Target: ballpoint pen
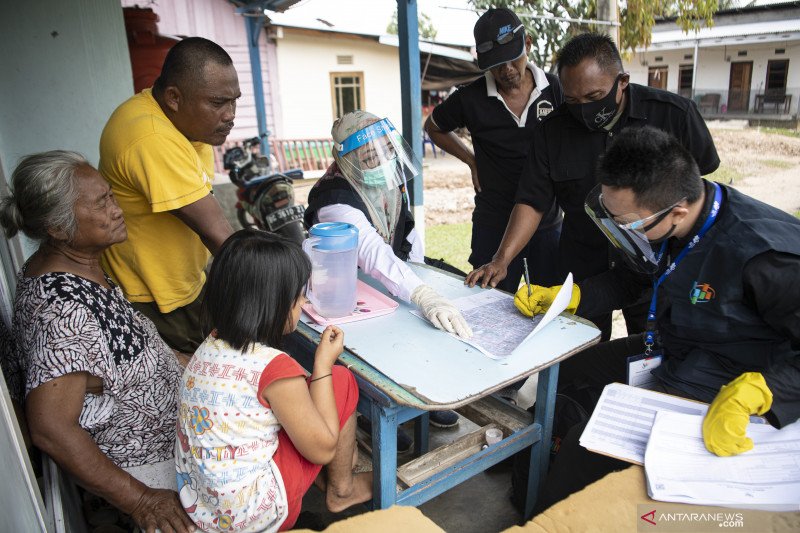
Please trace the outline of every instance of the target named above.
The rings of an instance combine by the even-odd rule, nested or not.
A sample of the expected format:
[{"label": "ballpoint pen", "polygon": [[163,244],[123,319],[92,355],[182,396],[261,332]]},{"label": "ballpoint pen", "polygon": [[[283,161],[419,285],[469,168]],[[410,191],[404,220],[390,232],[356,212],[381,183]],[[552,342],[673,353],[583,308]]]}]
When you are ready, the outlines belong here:
[{"label": "ballpoint pen", "polygon": [[532,293],[531,289],[528,266],[527,262],[527,258],[523,258],[524,273],[524,280],[526,284],[528,297],[530,297]]}]

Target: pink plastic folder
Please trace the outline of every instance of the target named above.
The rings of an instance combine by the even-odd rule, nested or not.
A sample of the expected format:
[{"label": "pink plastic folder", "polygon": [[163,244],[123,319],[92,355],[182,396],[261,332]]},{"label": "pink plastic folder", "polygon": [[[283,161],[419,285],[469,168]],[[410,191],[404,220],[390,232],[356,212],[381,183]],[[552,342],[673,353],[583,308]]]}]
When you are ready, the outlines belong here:
[{"label": "pink plastic folder", "polygon": [[320,316],[314,309],[310,302],[303,305],[303,311],[315,322],[320,325],[339,324],[368,319],[388,314],[393,312],[398,308],[399,304],[391,298],[387,296],[358,279],[356,290],[357,303],[353,312],[347,316],[330,319]]}]

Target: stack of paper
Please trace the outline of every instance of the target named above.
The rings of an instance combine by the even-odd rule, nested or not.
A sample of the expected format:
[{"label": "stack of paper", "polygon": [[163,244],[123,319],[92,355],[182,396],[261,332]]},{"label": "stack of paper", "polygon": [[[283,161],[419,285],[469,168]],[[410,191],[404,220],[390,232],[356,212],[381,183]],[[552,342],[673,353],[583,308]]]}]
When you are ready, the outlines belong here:
[{"label": "stack of paper", "polygon": [[638,464],[643,464],[645,451],[655,417],[657,412],[664,411],[693,414],[703,416],[707,410],[707,405],[681,398],[617,383],[613,383],[606,386],[580,439],[580,444],[590,450]]},{"label": "stack of paper", "polygon": [[645,455],[645,469],[647,477],[648,494],[654,499],[662,501],[715,505],[746,508],[750,507],[778,511],[800,511],[800,423],[795,423],[780,430],[764,424],[750,424],[746,432],[755,444],[752,450],[733,457],[719,457],[707,451],[702,438],[702,416],[665,412],[659,412],[653,425]]}]

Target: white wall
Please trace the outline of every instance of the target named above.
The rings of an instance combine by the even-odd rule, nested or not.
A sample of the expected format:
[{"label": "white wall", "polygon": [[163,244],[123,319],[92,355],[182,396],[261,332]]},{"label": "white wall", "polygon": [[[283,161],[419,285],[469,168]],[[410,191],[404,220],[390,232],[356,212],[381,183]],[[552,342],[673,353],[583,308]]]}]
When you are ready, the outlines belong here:
[{"label": "white wall", "polygon": [[[39,0],[35,2],[0,1],[0,137],[0,168],[8,180],[18,160],[29,153],[55,149],[68,149],[82,152],[94,165],[98,163],[100,134],[109,116],[118,105],[134,92],[121,8],[118,3],[105,0]],[[30,243],[25,244],[26,255],[32,251]]]},{"label": "white wall", "polygon": [[[797,111],[797,101],[800,97],[800,41],[784,41],[769,43],[732,46],[701,47],[698,54],[699,58],[695,85],[696,93],[716,92],[726,95],[729,87],[731,62],[753,61],[751,85],[750,107],[752,108],[756,94],[763,93],[765,86],[768,61],[778,59],[789,59],[789,67],[787,79],[787,92],[794,94],[792,102],[792,113]],[[687,48],[667,51],[652,50],[634,55],[625,65],[631,73],[631,81],[647,85],[649,67],[665,66],[669,68],[667,90],[677,93],[679,65],[692,64],[692,59],[684,60],[684,55],[693,54],[694,50],[691,41],[687,40]],[[786,49],[784,54],[775,54],[777,48]],[[742,57],[738,56],[738,51],[746,51],[747,55]],[[662,61],[655,62],[655,57],[663,57]],[[724,95],[721,104],[727,99]],[[645,60],[648,65],[642,65]]]},{"label": "white wall", "polygon": [[[330,138],[330,129],[334,119],[330,73],[335,72],[363,72],[364,95],[362,105],[365,110],[382,117],[388,117],[398,129],[402,129],[399,60],[398,48],[379,44],[375,41],[337,36],[319,36],[284,28],[276,43],[279,95],[275,102],[282,112],[282,126],[275,136],[281,138]],[[337,65],[337,55],[353,55],[353,63],[349,65]]]},{"label": "white wall", "polygon": [[[81,151],[94,165],[99,157],[98,145],[100,134],[109,116],[119,103],[132,94],[133,86],[121,8],[118,3],[105,0],[39,0],[32,2],[2,0],[0,4],[0,146],[0,176],[8,181],[17,162],[22,156],[35,152],[61,148]],[[5,453],[0,475],[4,481],[0,487],[0,531],[43,531],[43,515],[45,511],[9,401],[4,381],[0,386],[0,444]],[[4,265],[0,272],[3,288],[0,304],[7,310],[10,300],[9,289],[15,280],[9,273],[7,244],[21,256],[17,245],[19,241],[15,238],[0,245]],[[23,254],[30,254],[34,246],[28,241]],[[15,263],[23,258],[14,257]]]},{"label": "white wall", "polygon": [[20,156],[33,152],[58,148],[67,148],[83,152],[92,163],[97,163],[100,133],[112,111],[133,92],[130,66],[121,9],[118,3],[101,0],[41,0],[34,2],[0,1],[0,92],[0,157],[7,177]]}]

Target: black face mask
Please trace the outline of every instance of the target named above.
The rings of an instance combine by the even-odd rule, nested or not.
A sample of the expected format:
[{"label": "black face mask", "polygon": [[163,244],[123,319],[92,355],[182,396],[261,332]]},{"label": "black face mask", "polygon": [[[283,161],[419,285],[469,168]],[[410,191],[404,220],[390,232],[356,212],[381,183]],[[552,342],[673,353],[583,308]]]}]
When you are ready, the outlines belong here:
[{"label": "black face mask", "polygon": [[590,130],[599,130],[610,122],[617,113],[618,107],[616,101],[616,97],[619,80],[622,74],[619,74],[608,94],[599,100],[582,104],[574,104],[566,103],[567,108],[571,115],[579,122],[583,124]]}]

